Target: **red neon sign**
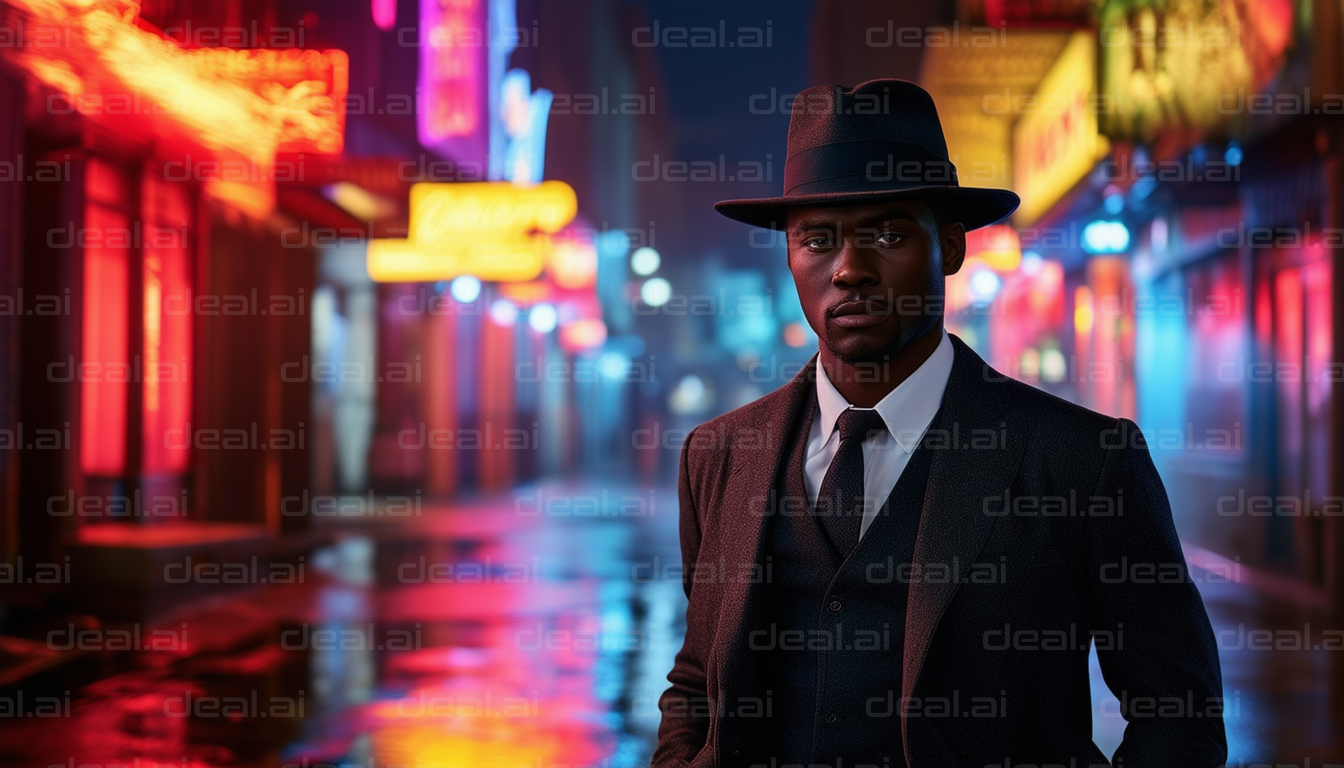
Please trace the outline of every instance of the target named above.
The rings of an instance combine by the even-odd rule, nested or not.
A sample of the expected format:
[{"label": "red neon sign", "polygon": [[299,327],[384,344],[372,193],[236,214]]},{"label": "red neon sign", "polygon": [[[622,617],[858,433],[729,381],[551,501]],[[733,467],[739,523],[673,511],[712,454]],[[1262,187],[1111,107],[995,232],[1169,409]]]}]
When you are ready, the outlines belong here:
[{"label": "red neon sign", "polygon": [[[70,108],[95,120],[105,116],[154,131],[177,125],[191,140],[212,151],[235,152],[267,165],[277,151],[339,153],[343,145],[345,97],[348,89],[348,56],[341,50],[259,49],[240,50],[217,48],[189,50],[137,22],[138,5],[122,0],[88,0],[78,3],[57,3],[34,0],[10,0],[19,12],[2,30],[18,44],[1,51],[62,95]],[[42,37],[55,27],[63,30],[63,45],[43,44]]]}]

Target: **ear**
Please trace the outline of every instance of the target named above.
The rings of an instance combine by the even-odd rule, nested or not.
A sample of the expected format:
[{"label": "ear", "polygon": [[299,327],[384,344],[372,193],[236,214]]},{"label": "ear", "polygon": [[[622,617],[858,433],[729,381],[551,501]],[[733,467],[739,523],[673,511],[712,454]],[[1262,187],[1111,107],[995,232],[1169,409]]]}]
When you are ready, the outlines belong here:
[{"label": "ear", "polygon": [[958,272],[962,266],[966,253],[966,232],[964,226],[961,222],[953,222],[943,226],[939,235],[942,254],[943,274],[947,277]]}]

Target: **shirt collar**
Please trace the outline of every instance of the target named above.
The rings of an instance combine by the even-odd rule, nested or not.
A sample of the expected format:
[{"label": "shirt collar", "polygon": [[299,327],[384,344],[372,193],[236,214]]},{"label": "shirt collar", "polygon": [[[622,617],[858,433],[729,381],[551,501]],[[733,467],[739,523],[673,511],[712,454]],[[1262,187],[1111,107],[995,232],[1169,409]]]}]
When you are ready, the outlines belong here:
[{"label": "shirt collar", "polygon": [[[952,369],[954,351],[945,327],[940,342],[931,355],[908,377],[873,407],[881,416],[890,434],[906,453],[912,453],[938,410]],[[840,414],[852,406],[830,381],[818,355],[816,363],[817,394],[821,432],[829,440]]]}]

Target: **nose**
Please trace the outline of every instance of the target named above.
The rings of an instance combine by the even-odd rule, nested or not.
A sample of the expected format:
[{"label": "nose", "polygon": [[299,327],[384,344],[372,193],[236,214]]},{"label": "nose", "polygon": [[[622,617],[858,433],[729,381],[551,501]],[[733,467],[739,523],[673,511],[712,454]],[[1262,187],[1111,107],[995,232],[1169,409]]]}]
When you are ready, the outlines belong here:
[{"label": "nose", "polygon": [[846,238],[837,256],[831,280],[834,286],[843,290],[850,290],[880,283],[880,276],[877,270],[875,261],[870,254],[855,246],[852,240]]}]

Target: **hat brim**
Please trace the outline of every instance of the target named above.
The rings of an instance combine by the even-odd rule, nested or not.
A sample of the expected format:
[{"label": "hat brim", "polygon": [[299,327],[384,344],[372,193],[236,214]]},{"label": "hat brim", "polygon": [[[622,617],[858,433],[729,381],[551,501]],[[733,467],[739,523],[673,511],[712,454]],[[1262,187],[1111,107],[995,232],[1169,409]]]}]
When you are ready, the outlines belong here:
[{"label": "hat brim", "polygon": [[731,219],[766,229],[783,230],[787,227],[787,209],[807,206],[829,206],[887,200],[925,200],[946,203],[950,214],[968,230],[999,223],[1012,214],[1020,204],[1020,197],[1010,190],[987,188],[936,185],[894,190],[877,190],[861,192],[837,192],[768,198],[723,200],[714,204],[715,211]]}]

